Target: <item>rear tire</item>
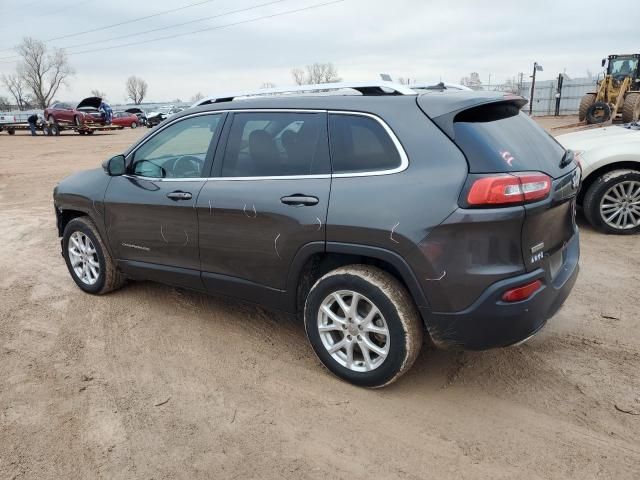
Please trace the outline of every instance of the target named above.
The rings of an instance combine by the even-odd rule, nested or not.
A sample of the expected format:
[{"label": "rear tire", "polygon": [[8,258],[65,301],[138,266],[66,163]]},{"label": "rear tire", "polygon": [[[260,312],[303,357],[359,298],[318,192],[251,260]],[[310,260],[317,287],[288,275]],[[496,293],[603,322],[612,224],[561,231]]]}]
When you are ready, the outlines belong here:
[{"label": "rear tire", "polygon": [[[614,170],[603,175],[593,182],[586,192],[583,202],[583,210],[586,218],[594,228],[604,233],[611,234],[627,235],[640,232],[640,172],[632,170]],[[618,210],[622,210],[618,215],[611,217]],[[626,206],[627,217],[624,216]]]},{"label": "rear tire", "polygon": [[586,113],[586,120],[588,124],[599,124],[604,123],[611,118],[611,107],[605,102],[594,102],[588,109]]},{"label": "rear tire", "polygon": [[305,330],[312,347],[323,365],[337,376],[355,385],[373,388],[382,387],[395,381],[410,368],[418,356],[424,335],[420,316],[410,295],[395,277],[376,267],[365,265],[350,265],[333,270],[322,277],[313,285],[306,299],[304,311]]},{"label": "rear tire", "polygon": [[591,106],[595,103],[596,99],[596,94],[590,93],[584,95],[581,100],[580,103],[578,115],[580,122],[585,121],[587,112]]},{"label": "rear tire", "polygon": [[622,119],[623,123],[630,123],[637,122],[640,118],[640,93],[629,93],[626,97],[623,104],[622,111]]},{"label": "rear tire", "polygon": [[[101,295],[120,288],[125,282],[124,276],[118,271],[93,222],[87,217],[79,217],[70,221],[65,227],[63,237],[63,254],[68,269],[73,279],[80,289],[88,293]],[[85,264],[87,265],[86,275],[83,269]],[[81,263],[77,263],[79,258]],[[76,271],[80,268],[81,272]],[[77,246],[80,241],[80,247]]]}]

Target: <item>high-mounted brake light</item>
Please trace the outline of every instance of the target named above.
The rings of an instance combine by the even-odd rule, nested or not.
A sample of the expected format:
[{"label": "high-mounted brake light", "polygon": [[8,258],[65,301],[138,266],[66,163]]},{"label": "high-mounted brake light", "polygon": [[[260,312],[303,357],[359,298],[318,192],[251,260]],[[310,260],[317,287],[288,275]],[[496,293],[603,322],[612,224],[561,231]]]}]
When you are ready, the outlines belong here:
[{"label": "high-mounted brake light", "polygon": [[543,284],[541,280],[535,280],[535,281],[513,289],[511,289],[505,292],[502,297],[502,300],[506,302],[515,302],[525,300],[532,296],[535,293],[542,288]]},{"label": "high-mounted brake light", "polygon": [[535,172],[533,173],[518,173],[494,175],[480,178],[473,183],[468,193],[467,198],[468,204],[473,206],[492,205],[503,205],[525,203],[540,200],[546,198],[550,191],[551,187],[551,178],[545,174]]}]

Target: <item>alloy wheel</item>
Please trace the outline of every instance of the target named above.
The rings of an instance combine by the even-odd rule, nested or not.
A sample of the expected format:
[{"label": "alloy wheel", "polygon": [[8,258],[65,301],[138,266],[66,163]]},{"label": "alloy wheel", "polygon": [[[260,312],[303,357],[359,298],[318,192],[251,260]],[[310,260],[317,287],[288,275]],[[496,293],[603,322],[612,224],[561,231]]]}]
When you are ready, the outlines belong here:
[{"label": "alloy wheel", "polygon": [[603,221],[612,228],[623,230],[633,228],[640,225],[640,181],[628,180],[616,184],[607,190],[600,203],[600,213]]},{"label": "alloy wheel", "polygon": [[327,351],[336,362],[350,370],[357,372],[368,372],[376,369],[383,363],[389,354],[390,342],[390,333],[384,317],[376,305],[368,298],[354,291],[342,290],[330,294],[325,298],[320,307],[317,319],[317,326],[322,343]]},{"label": "alloy wheel", "polygon": [[75,274],[85,285],[94,285],[98,280],[100,272],[100,265],[96,250],[90,238],[80,231],[76,231],[69,237],[68,250],[70,263]]}]

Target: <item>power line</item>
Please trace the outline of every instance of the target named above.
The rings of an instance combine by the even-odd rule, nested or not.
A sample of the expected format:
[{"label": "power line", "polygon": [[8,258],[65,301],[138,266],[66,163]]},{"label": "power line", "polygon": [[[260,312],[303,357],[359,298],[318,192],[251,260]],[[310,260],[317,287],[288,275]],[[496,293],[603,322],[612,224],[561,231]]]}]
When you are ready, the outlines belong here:
[{"label": "power line", "polygon": [[[69,56],[108,50],[149,43],[191,35],[207,31],[216,30],[239,25],[291,14],[318,8],[342,2],[346,0],[332,0],[334,1],[325,2],[304,7],[285,11],[230,23],[196,30],[192,31],[140,41],[121,44],[100,48],[92,49],[69,53]],[[12,62],[0,62],[1,63],[14,63]]]},{"label": "power line", "polygon": [[102,48],[86,50],[71,53],[68,55],[74,55],[114,49],[130,46],[143,44],[191,35],[207,31],[210,31],[243,24],[250,23],[257,21],[305,11],[342,2],[346,0],[335,0],[326,2],[296,9],[289,10],[272,14],[226,24],[212,27],[210,27],[183,33],[135,42],[126,43]]},{"label": "power line", "polygon": [[[100,40],[65,46],[59,48],[66,49],[64,50],[93,45],[100,44],[114,40],[118,40],[143,35],[149,33],[175,28],[191,24],[197,23],[235,14],[253,10],[262,7],[284,2],[290,0],[274,0],[272,1],[249,7],[234,10],[224,13],[180,23],[134,33],[112,37]],[[1,60],[16,59],[20,57],[16,55],[11,55],[13,56],[0,57],[0,63],[8,63]]]},{"label": "power line", "polygon": [[[125,25],[156,17],[159,16],[194,7],[215,1],[216,0],[205,0],[199,2],[176,8],[159,12],[157,13],[117,23],[79,32],[74,33],[52,38],[45,40],[47,42],[73,37],[104,30],[119,26]],[[12,50],[15,46],[11,48],[0,49],[0,51],[5,51]]]},{"label": "power line", "polygon": [[234,10],[220,14],[166,26],[116,37],[78,44],[60,47],[64,49],[70,49],[103,43],[114,40],[123,39],[169,29],[206,21],[234,14],[253,10],[259,8],[283,2],[290,0],[274,0],[272,1],[248,7]]}]

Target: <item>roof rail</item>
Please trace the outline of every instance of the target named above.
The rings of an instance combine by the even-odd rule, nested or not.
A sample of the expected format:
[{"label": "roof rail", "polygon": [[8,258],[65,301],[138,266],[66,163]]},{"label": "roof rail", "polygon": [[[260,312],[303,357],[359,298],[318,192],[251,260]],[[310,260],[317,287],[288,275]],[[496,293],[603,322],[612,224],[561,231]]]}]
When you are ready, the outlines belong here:
[{"label": "roof rail", "polygon": [[391,82],[377,80],[370,82],[342,82],[308,85],[299,85],[284,87],[267,88],[255,90],[210,96],[199,100],[192,105],[192,107],[214,103],[233,101],[235,98],[263,96],[294,93],[321,92],[346,89],[356,90],[363,95],[416,95],[416,92],[407,86]]}]

